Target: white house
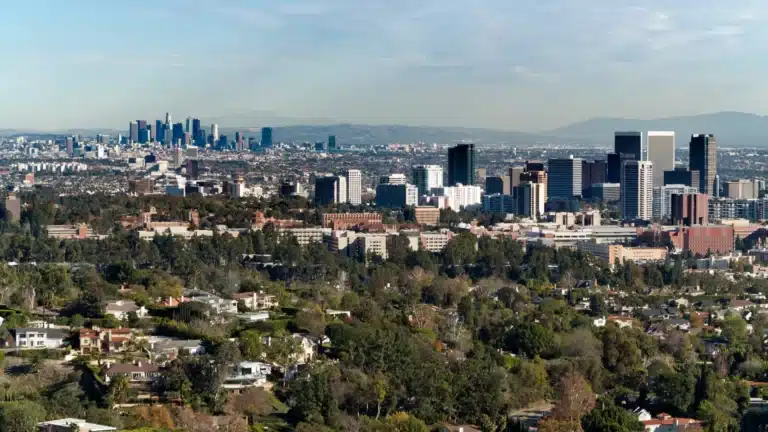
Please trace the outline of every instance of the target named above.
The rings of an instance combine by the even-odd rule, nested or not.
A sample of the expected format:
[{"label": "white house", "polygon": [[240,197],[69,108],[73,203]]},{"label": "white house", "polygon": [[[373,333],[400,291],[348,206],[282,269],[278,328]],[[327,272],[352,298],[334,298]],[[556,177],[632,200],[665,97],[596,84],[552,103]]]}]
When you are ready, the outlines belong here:
[{"label": "white house", "polygon": [[242,301],[247,308],[254,311],[270,309],[278,305],[277,296],[268,294],[261,291],[257,292],[251,292],[237,293],[232,296],[236,301]]},{"label": "white house", "polygon": [[73,418],[64,418],[64,419],[42,422],[37,424],[37,432],[72,432],[76,431],[81,432],[100,432],[117,431],[117,428],[110,426],[96,424],[87,422],[86,420]]},{"label": "white house", "polygon": [[271,374],[272,366],[266,363],[258,362],[240,362],[235,366],[230,374],[225,380],[222,387],[226,389],[235,390],[250,387],[262,386],[266,384],[268,375]]},{"label": "white house", "polygon": [[17,328],[11,330],[13,341],[12,343],[14,347],[24,349],[31,349],[60,348],[64,343],[64,339],[68,337],[68,333],[60,329],[42,328]]},{"label": "white house", "polygon": [[135,312],[138,318],[143,318],[147,316],[149,311],[143,306],[138,306],[133,300],[118,300],[116,301],[107,302],[105,310],[105,313],[113,315],[119,320],[123,320],[127,319],[130,313]]},{"label": "white house", "polygon": [[201,295],[190,296],[190,301],[203,303],[209,305],[216,314],[221,314],[225,313],[234,314],[238,313],[237,306],[237,300],[231,299],[224,299],[211,294],[205,294]]}]

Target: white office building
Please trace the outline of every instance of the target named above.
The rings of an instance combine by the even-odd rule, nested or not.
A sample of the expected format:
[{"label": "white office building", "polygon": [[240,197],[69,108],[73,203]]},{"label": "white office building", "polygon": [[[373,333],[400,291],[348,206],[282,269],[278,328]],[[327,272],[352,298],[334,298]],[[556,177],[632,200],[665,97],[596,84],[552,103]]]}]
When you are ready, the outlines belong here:
[{"label": "white office building", "polygon": [[407,184],[407,179],[405,174],[397,173],[396,174],[392,174],[381,176],[379,180],[379,184],[400,185]]},{"label": "white office building", "polygon": [[448,200],[447,207],[455,211],[459,211],[463,208],[482,205],[482,189],[478,186],[463,185],[459,183],[454,186],[447,187],[433,188],[432,193],[438,196],[446,196]]},{"label": "white office building", "polygon": [[361,171],[356,169],[350,169],[346,171],[347,185],[347,193],[348,203],[355,205],[360,205],[362,202],[361,198],[362,192],[362,178]]},{"label": "white office building", "polygon": [[443,168],[438,165],[421,165],[413,168],[412,173],[413,179],[413,183],[418,189],[419,196],[428,195],[433,188],[438,188],[443,187]]},{"label": "white office building", "polygon": [[624,167],[621,178],[621,217],[626,220],[635,219],[650,220],[653,214],[652,210],[653,200],[653,163],[649,161],[638,161],[630,160],[624,162]]}]

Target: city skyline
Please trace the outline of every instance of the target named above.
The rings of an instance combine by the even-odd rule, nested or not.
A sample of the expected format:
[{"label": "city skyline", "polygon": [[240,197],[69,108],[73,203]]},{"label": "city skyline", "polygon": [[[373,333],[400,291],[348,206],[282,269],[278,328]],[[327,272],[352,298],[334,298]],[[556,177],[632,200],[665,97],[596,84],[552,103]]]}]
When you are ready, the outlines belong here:
[{"label": "city skyline", "polygon": [[[40,0],[11,4],[0,21],[8,63],[0,71],[0,97],[12,102],[0,115],[0,128],[119,128],[125,118],[141,118],[155,112],[195,112],[209,124],[220,118],[257,115],[269,119],[292,119],[288,123],[339,123],[482,127],[505,130],[539,131],[599,116],[653,118],[730,110],[768,114],[762,81],[767,65],[750,49],[768,38],[763,25],[768,7],[755,1],[717,2],[644,2],[642,7],[598,0],[586,5],[567,0],[544,4],[528,0],[512,3],[490,0],[468,4],[456,0],[418,2],[352,2],[348,0],[310,2],[170,0],[160,3],[144,0],[129,4],[85,2],[66,4]],[[149,31],[135,31],[135,14]]]}]

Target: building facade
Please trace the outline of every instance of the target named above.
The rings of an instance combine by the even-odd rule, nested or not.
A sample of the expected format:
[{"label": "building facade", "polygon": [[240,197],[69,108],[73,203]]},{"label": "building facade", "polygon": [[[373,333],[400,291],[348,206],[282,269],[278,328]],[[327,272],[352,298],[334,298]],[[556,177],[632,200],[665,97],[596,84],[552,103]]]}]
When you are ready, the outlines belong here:
[{"label": "building facade", "polygon": [[652,162],[654,167],[653,186],[659,187],[664,185],[664,172],[675,169],[675,133],[672,131],[649,131],[647,134],[647,155],[646,159]]},{"label": "building facade", "polygon": [[548,199],[568,199],[582,196],[582,159],[576,158],[570,158],[566,159],[550,159],[548,163],[549,167],[548,178],[548,187],[547,189]]},{"label": "building facade", "polygon": [[438,188],[443,187],[443,168],[438,165],[422,165],[413,167],[412,171],[413,183],[418,189],[419,196],[428,195],[433,188]]},{"label": "building facade", "polygon": [[448,150],[448,186],[453,186],[457,184],[472,185],[476,185],[476,156],[474,144],[460,144],[453,147]]},{"label": "building facade", "polygon": [[639,161],[631,160],[626,161],[622,172],[621,193],[621,212],[622,218],[626,220],[635,219],[650,220],[652,216],[653,192],[653,164],[649,161]]},{"label": "building facade", "polygon": [[697,134],[691,135],[690,146],[690,169],[699,171],[700,177],[699,192],[707,194],[711,196],[715,196],[717,192],[715,177],[716,177],[718,168],[717,161],[717,144],[714,135]]}]

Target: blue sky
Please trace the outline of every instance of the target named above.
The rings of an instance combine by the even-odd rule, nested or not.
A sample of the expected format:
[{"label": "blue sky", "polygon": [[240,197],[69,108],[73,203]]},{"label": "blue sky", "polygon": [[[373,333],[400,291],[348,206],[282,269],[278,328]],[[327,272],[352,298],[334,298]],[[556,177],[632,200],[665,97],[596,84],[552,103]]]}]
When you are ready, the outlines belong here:
[{"label": "blue sky", "polygon": [[316,122],[386,123],[480,127],[537,131],[596,116],[653,117],[731,110],[768,114],[768,62],[762,49],[768,42],[768,2],[747,0],[635,0],[225,0],[24,0],[4,3],[0,19],[0,128],[126,127],[129,119],[161,119],[168,110],[178,119],[190,115],[205,119],[250,118],[289,123]]}]

